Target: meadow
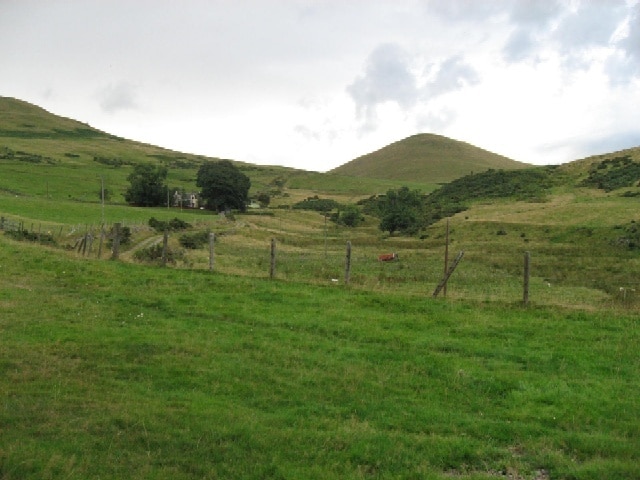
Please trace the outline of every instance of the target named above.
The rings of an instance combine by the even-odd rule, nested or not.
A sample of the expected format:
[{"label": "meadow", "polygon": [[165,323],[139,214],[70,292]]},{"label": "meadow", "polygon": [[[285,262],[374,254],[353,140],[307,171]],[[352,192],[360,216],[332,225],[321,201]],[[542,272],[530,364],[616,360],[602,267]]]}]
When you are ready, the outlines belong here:
[{"label": "meadow", "polygon": [[4,479],[51,478],[342,478],[581,478],[637,478],[640,473],[640,430],[639,335],[637,315],[598,311],[437,300],[424,296],[255,278],[190,269],[172,269],[85,258],[1,237],[0,241],[1,349],[0,477]]},{"label": "meadow", "polygon": [[[428,161],[411,182],[237,164],[252,180],[251,196],[266,191],[271,197],[270,207],[224,216],[201,210],[130,207],[122,202],[128,174],[135,162],[154,162],[169,167],[168,185],[194,191],[197,166],[207,159],[121,139],[15,100],[0,98],[0,262],[0,479],[215,479],[563,479],[640,479],[640,367],[638,314],[640,310],[640,220],[637,205],[640,188],[632,178],[640,150],[618,155],[616,161],[596,157],[545,171],[555,179],[527,196],[520,194],[474,199],[448,218],[435,221],[413,238],[381,232],[374,216],[353,229],[332,222],[319,212],[293,209],[294,203],[315,196],[348,205],[403,185],[427,194],[451,171],[438,162],[430,174]],[[190,227],[167,234],[171,262],[164,266],[149,254],[163,242],[163,232],[151,227],[154,222],[181,221]],[[465,254],[443,294],[431,296],[443,273],[447,221],[449,225],[449,261],[461,251]],[[100,251],[96,244],[118,222],[132,233],[115,261],[106,242]],[[213,270],[207,244],[187,249],[183,237],[200,238],[215,232]],[[531,259],[529,304],[523,305],[523,259],[527,251]],[[276,241],[276,274],[270,279],[270,242]],[[381,263],[377,255],[397,251],[400,261]],[[419,137],[405,145],[413,156],[421,154]],[[352,246],[349,283],[345,277],[347,241]],[[94,240],[87,252],[78,247],[88,233]],[[402,146],[397,144],[388,157],[396,164]],[[461,202],[469,186],[450,191]],[[102,183],[111,195],[103,205],[100,194]],[[478,189],[510,187],[505,182]],[[596,188],[602,183],[616,188],[610,191]],[[17,225],[25,235],[11,236]]]}]

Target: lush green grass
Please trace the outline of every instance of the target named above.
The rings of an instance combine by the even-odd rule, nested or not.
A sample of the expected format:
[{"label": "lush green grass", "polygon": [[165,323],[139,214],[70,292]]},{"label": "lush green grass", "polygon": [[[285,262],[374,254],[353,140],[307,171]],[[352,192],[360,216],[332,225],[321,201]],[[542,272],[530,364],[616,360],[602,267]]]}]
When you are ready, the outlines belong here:
[{"label": "lush green grass", "polygon": [[121,263],[72,258],[0,237],[1,372],[0,471],[1,478],[451,478],[492,478],[507,472],[528,479],[543,469],[552,478],[637,478],[640,473],[640,427],[639,334],[637,317],[610,314],[434,301],[430,298],[230,276],[202,271],[151,268]]},{"label": "lush green grass", "polygon": [[[447,301],[430,298],[443,272],[444,221],[431,225],[420,239],[384,236],[371,216],[357,229],[336,226],[317,213],[276,208],[225,218],[202,211],[129,208],[121,203],[131,163],[150,161],[169,165],[171,186],[192,187],[198,165],[207,159],[93,133],[83,124],[53,116],[23,103],[0,98],[0,166],[0,215],[32,232],[51,234],[58,247],[49,248],[0,236],[0,478],[506,478],[639,478],[640,393],[637,314],[640,303],[637,197],[574,187],[590,173],[590,160],[558,168],[566,177],[537,203],[500,199],[477,203],[451,218],[450,258],[463,249],[466,255],[449,282]],[[252,190],[272,193],[274,207],[290,206],[313,194],[345,204],[399,186],[392,180],[375,180],[240,164],[252,181]],[[207,247],[181,252],[180,233],[171,232],[169,246],[180,260],[169,269],[132,263],[135,251],[162,242],[162,236],[147,226],[150,216],[160,220],[180,219],[194,226],[186,235],[216,232],[215,271],[210,273]],[[122,248],[119,262],[109,261],[106,245],[98,261],[96,246],[84,256],[75,248],[86,232],[98,233],[102,223],[122,222],[132,230],[132,244]],[[528,250],[532,260],[530,307],[521,307],[523,255]],[[352,244],[351,283],[344,286],[346,241]],[[101,176],[114,196],[103,210],[98,196]],[[277,241],[276,280],[269,280],[271,238]],[[400,262],[379,263],[378,254],[398,251]],[[427,193],[434,185],[410,184]]]}]

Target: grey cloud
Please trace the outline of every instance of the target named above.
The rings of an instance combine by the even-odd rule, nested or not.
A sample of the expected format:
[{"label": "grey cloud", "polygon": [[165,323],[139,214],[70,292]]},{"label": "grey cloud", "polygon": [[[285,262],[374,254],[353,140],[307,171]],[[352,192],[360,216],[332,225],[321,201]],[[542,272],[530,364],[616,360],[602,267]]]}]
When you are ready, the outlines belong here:
[{"label": "grey cloud", "polygon": [[562,12],[562,7],[558,1],[538,1],[516,0],[511,7],[509,18],[515,27],[503,48],[503,57],[510,62],[516,62],[525,60],[534,54],[538,43],[537,37],[541,35]]},{"label": "grey cloud", "polygon": [[515,62],[522,61],[529,57],[533,50],[534,50],[535,44],[532,33],[529,29],[518,29],[513,31],[503,49],[503,56],[508,62]]},{"label": "grey cloud", "polygon": [[448,92],[458,90],[468,85],[473,85],[479,83],[479,76],[475,69],[463,61],[462,56],[454,56],[447,59],[442,63],[434,80],[428,84],[427,92],[431,96],[438,96]]},{"label": "grey cloud", "polygon": [[556,0],[552,1],[550,0],[518,0],[513,3],[510,15],[511,21],[519,25],[527,25],[531,27],[543,27],[557,17],[562,10],[562,6],[560,2]]},{"label": "grey cloud", "polygon": [[559,25],[555,36],[565,53],[570,53],[575,50],[595,46],[607,46],[613,34],[625,17],[626,7],[624,0],[610,1],[603,2],[582,2],[575,11],[566,16]]},{"label": "grey cloud", "polygon": [[610,135],[595,138],[582,143],[579,147],[581,156],[586,156],[607,153],[640,146],[640,130],[629,130]]},{"label": "grey cloud", "polygon": [[628,57],[632,59],[640,68],[640,4],[639,2],[629,16],[628,29],[629,27],[628,35],[620,43],[620,45]]},{"label": "grey cloud", "polygon": [[136,101],[136,88],[127,82],[121,82],[115,85],[110,84],[103,88],[98,93],[98,98],[101,109],[108,113],[114,113],[121,110],[127,110],[139,108]]},{"label": "grey cloud", "polygon": [[411,70],[408,55],[400,46],[393,44],[383,44],[374,50],[368,59],[364,74],[356,79],[352,84],[347,87],[347,91],[355,102],[358,117],[364,121],[366,131],[374,129],[376,122],[376,107],[380,104],[387,102],[394,102],[404,108],[411,107],[417,101],[419,94],[415,78]]}]

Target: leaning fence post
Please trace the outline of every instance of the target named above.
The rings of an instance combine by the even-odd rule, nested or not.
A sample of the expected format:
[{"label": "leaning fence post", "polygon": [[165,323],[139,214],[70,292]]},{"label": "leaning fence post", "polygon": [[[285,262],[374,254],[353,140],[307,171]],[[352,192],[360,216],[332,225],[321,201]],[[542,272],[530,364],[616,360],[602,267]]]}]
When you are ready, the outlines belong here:
[{"label": "leaning fence post", "polygon": [[272,280],[275,276],[276,260],[276,242],[275,238],[272,238],[271,241],[270,265],[270,277]]},{"label": "leaning fence post", "polygon": [[111,259],[113,260],[117,260],[118,258],[119,253],[120,233],[121,223],[116,223],[115,222],[114,227],[113,250]]},{"label": "leaning fence post", "polygon": [[350,281],[351,259],[351,242],[347,240],[346,248],[346,252],[345,273],[345,284],[348,285]]},{"label": "leaning fence post", "polygon": [[529,298],[529,291],[530,269],[530,252],[526,251],[524,255],[524,268],[523,291],[523,304],[528,306]]},{"label": "leaning fence post", "polygon": [[446,284],[449,278],[453,273],[464,254],[464,251],[460,251],[459,253],[441,281],[436,288],[432,296],[435,298]]},{"label": "leaning fence post", "polygon": [[215,241],[215,233],[211,232],[209,234],[209,271],[213,271],[214,267],[215,257],[214,247]]}]

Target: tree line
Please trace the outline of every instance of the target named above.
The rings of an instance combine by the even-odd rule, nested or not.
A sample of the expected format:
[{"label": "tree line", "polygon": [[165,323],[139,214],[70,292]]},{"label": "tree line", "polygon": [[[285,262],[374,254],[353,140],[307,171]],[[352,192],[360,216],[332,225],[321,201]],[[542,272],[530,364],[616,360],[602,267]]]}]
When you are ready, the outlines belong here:
[{"label": "tree line", "polygon": [[[251,184],[249,177],[244,174],[230,160],[221,160],[216,162],[207,162],[201,165],[196,175],[196,185],[201,189],[199,193],[199,202],[204,208],[218,212],[232,209],[242,211],[246,210],[249,197],[249,191]],[[168,171],[166,167],[152,164],[136,164],[127,179],[131,183],[125,194],[125,201],[132,205],[148,207],[165,205],[168,201],[170,190],[166,183]]]}]

